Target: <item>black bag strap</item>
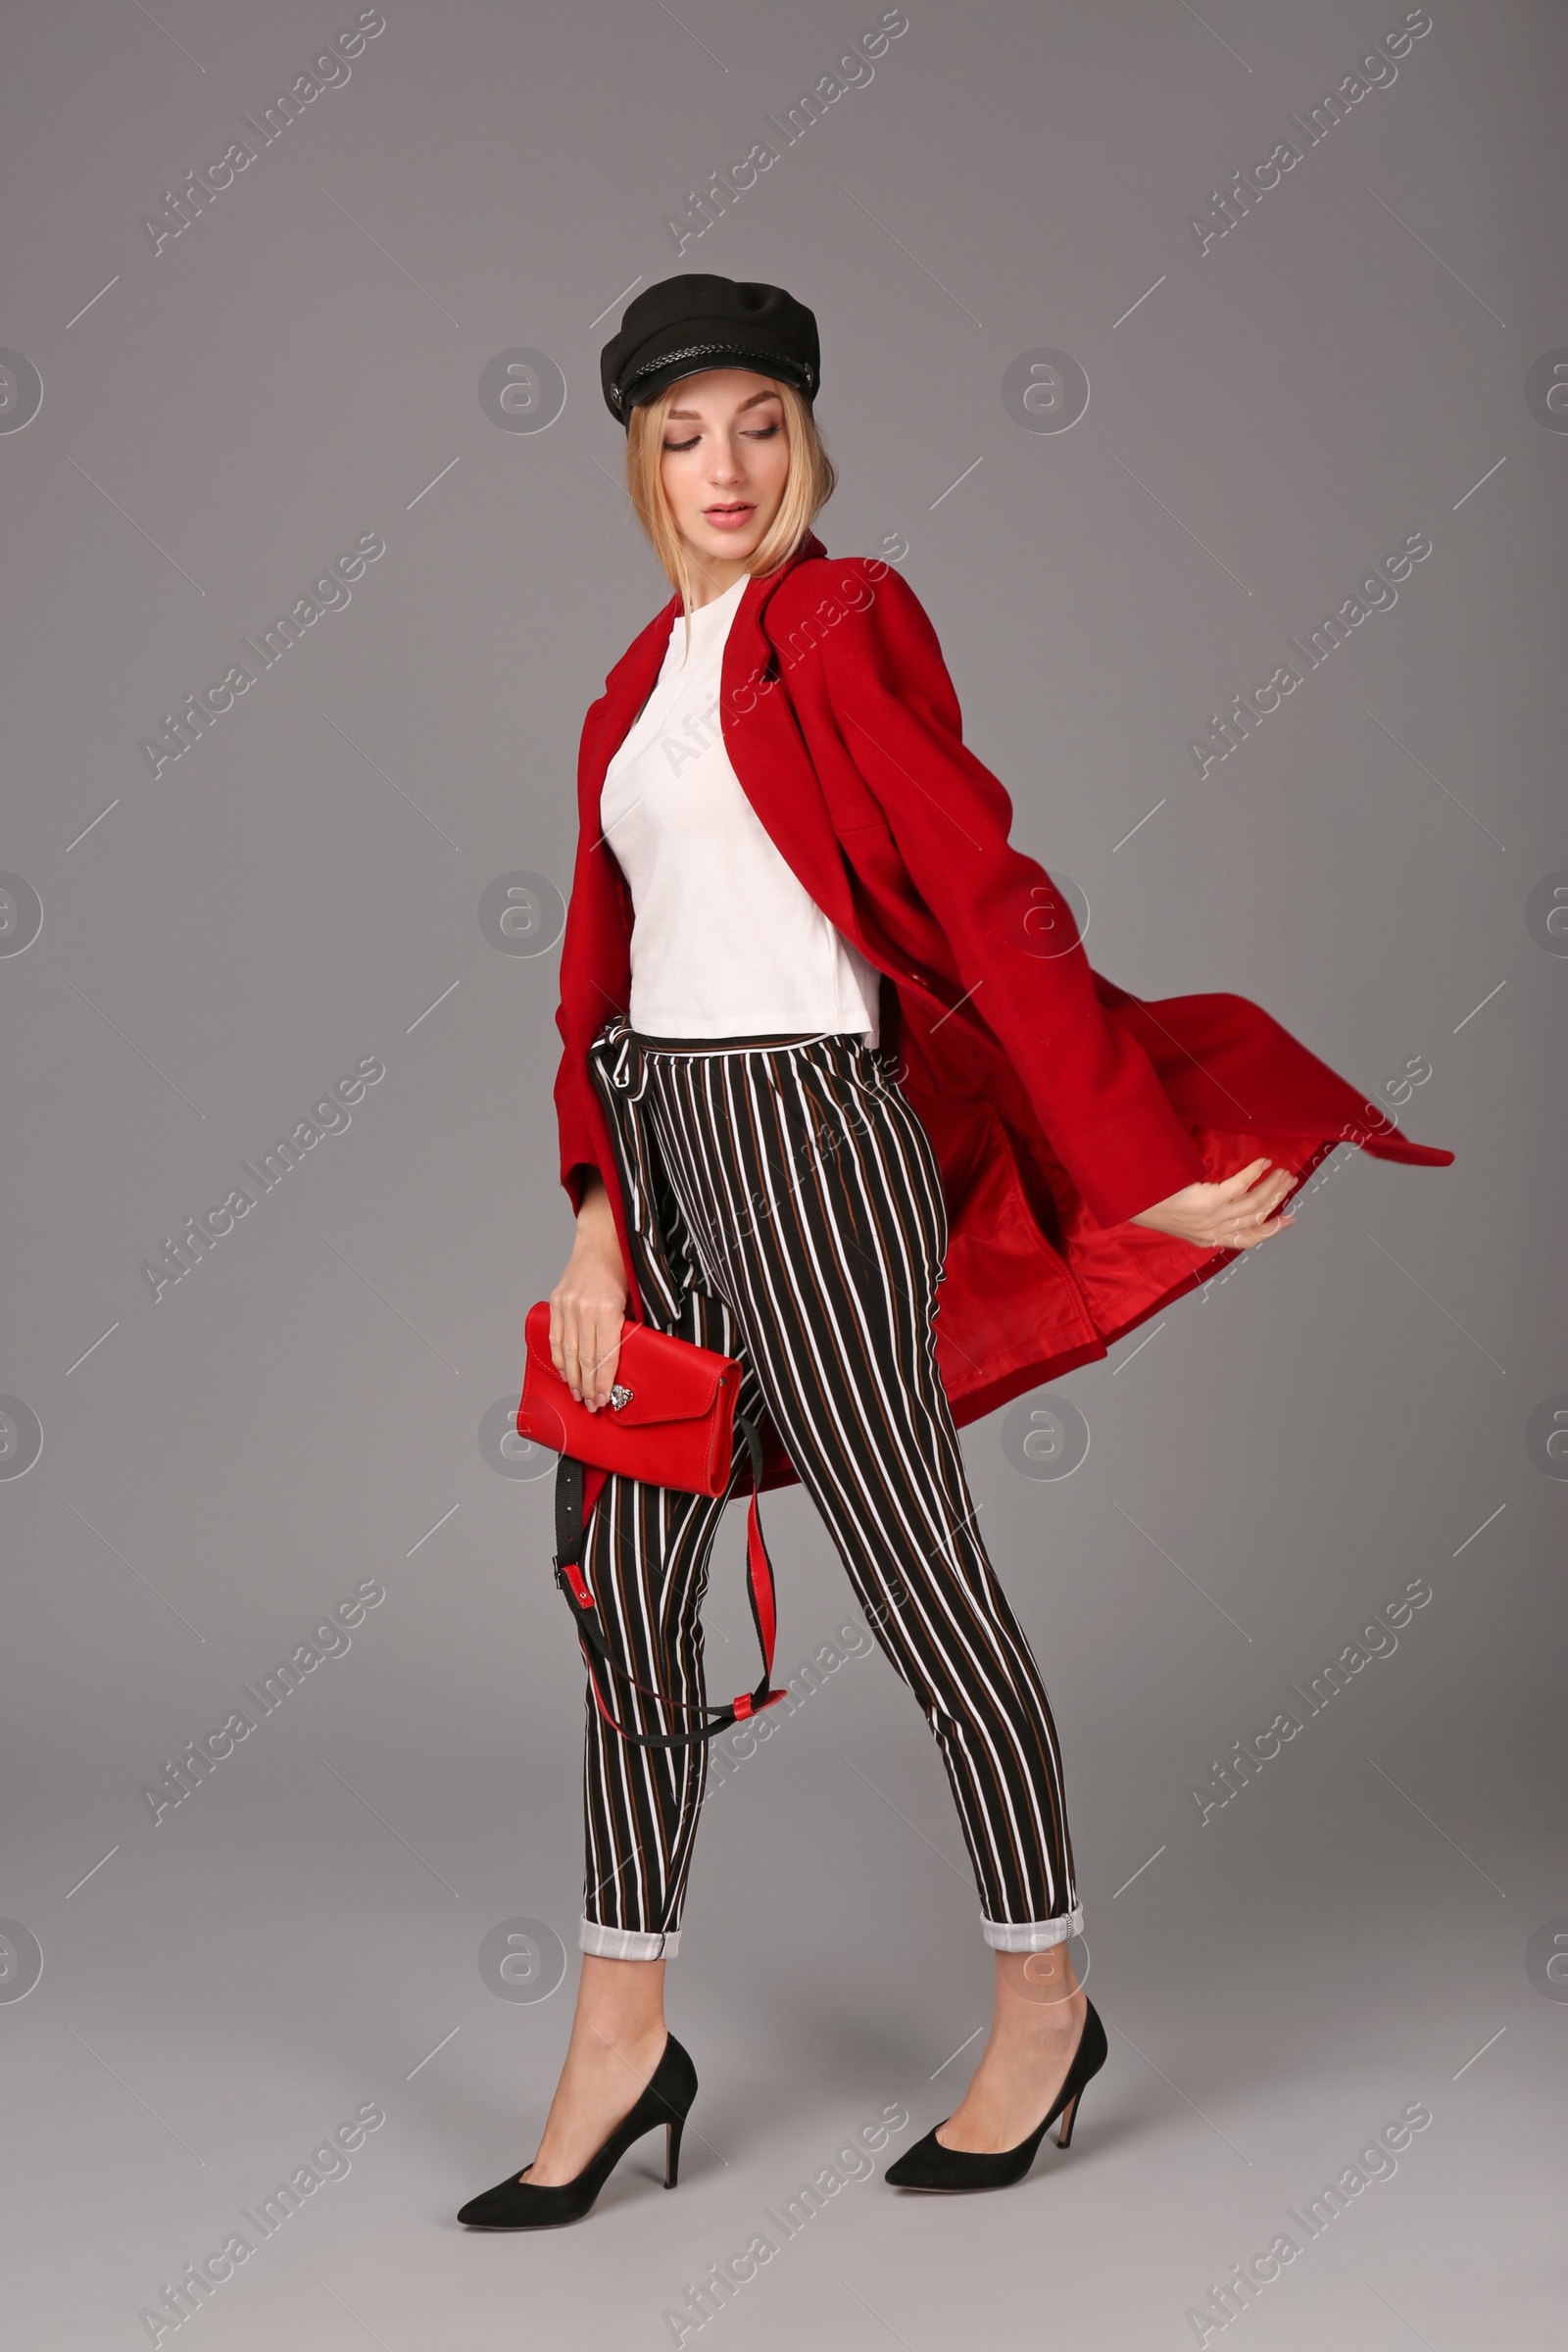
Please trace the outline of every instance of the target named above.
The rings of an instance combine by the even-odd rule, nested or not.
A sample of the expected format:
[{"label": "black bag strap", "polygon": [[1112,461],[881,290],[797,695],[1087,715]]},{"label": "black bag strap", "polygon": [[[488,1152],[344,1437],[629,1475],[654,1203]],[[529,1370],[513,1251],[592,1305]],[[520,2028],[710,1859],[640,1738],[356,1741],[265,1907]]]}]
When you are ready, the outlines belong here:
[{"label": "black bag strap", "polygon": [[786,1691],[771,1687],[776,1622],[776,1595],[773,1573],[761,1529],[759,1506],[762,1473],[761,1436],[756,1419],[737,1413],[735,1425],[746,1442],[753,1480],[748,1517],[748,1593],[763,1661],[762,1675],[753,1690],[742,1693],[692,1730],[668,1735],[646,1735],[619,1725],[606,1704],[597,1668],[600,1664],[643,1694],[678,1711],[697,1712],[686,1702],[676,1702],[639,1683],[611,1655],[581,1565],[584,1541],[584,1464],[566,1453],[559,1458],[556,1485],[556,1549],[553,1572],[574,1617],[595,1701],[603,1718],[624,1740],[649,1747],[674,1747],[707,1740],[784,1698]]}]

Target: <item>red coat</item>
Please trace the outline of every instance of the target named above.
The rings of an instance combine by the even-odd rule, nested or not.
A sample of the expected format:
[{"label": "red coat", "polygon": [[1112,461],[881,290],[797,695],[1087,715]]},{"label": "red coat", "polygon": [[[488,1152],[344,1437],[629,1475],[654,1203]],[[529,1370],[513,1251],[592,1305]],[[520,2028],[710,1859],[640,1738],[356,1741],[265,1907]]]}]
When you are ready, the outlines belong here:
[{"label": "red coat", "polygon": [[[1214,1273],[1237,1252],[1206,1250],[1127,1220],[1194,1181],[1220,1179],[1261,1154],[1303,1179],[1342,1141],[1383,1157],[1445,1166],[1454,1154],[1406,1140],[1388,1117],[1246,998],[1213,994],[1140,1003],[1095,972],[1045,869],[1009,843],[1010,797],[962,742],[959,708],[931,623],[905,580],[875,559],[830,560],[813,536],[789,566],[747,587],[730,628],[721,672],[721,725],[733,767],[760,819],[813,901],[882,973],[882,1044],[939,1156],[951,1240],[935,1327],[938,1357],[956,1421],[961,1425],[1091,1358]],[[564,1048],[556,1085],[562,1180],[576,1209],[584,1165],[599,1168],[609,1189],[631,1289],[629,1315],[641,1316],[613,1153],[585,1054],[608,1016],[628,1007],[632,897],[599,823],[606,768],[654,687],[679,606],[673,599],[628,648],[585,720],[579,761],[579,841],[562,958],[559,1025]],[[775,1447],[766,1484],[787,1483],[796,1473]]]}]

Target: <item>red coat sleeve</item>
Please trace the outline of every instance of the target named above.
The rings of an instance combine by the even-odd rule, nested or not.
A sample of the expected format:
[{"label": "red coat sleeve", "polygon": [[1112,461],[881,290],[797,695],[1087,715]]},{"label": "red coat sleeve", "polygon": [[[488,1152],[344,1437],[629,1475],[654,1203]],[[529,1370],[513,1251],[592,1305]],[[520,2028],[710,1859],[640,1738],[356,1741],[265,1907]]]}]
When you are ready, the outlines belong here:
[{"label": "red coat sleeve", "polygon": [[[1102,1011],[1090,963],[1069,912],[1043,866],[1008,842],[1013,808],[1005,788],[962,743],[960,709],[933,628],[913,592],[896,572],[858,563],[834,569],[858,571],[869,600],[827,630],[821,645],[824,684],[845,747],[883,812],[912,883],[947,936],[961,987],[1013,1063],[1052,1146],[1090,1210],[1102,1224],[1119,1224],[1203,1177],[1202,1158],[1140,1044]],[[1039,955],[1045,910],[1070,933],[1066,952]]]},{"label": "red coat sleeve", "polygon": [[581,1208],[585,1171],[597,1168],[601,1151],[592,1130],[572,1051],[569,1045],[561,1057],[554,1090],[559,1135],[560,1178],[574,1214]]},{"label": "red coat sleeve", "polygon": [[[588,1067],[588,1047],[609,1012],[624,1008],[629,997],[629,900],[623,905],[617,869],[596,822],[588,823],[582,805],[580,775],[578,838],[562,948],[557,1027],[564,1045],[553,1091],[558,1123],[560,1178],[575,1214],[581,1206],[585,1169],[602,1169],[602,1118],[594,1102]],[[601,707],[595,704],[585,722],[581,768],[592,773],[593,729]]]}]

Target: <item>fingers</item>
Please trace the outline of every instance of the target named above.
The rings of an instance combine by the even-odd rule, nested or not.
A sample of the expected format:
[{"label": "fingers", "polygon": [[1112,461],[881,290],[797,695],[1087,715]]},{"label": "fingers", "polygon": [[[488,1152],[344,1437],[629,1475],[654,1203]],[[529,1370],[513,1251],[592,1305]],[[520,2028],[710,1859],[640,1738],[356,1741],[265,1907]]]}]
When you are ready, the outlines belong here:
[{"label": "fingers", "polygon": [[1260,1175],[1270,1164],[1266,1157],[1258,1157],[1231,1175],[1217,1182],[1216,1189],[1227,1202],[1248,1192]]},{"label": "fingers", "polygon": [[624,1316],[620,1307],[612,1302],[601,1304],[567,1298],[558,1307],[552,1303],[552,1360],[575,1401],[585,1404],[592,1411],[608,1405],[615,1378]]},{"label": "fingers", "polygon": [[618,1361],[623,1314],[612,1305],[604,1305],[592,1310],[585,1309],[582,1316],[582,1350],[579,1362],[580,1398],[592,1412],[609,1406]]},{"label": "fingers", "polygon": [[[1220,1229],[1217,1238],[1222,1247],[1242,1250],[1253,1248],[1295,1222],[1294,1216],[1287,1213],[1272,1214],[1264,1207],[1249,1217],[1230,1216],[1219,1220]],[[1280,1192],[1274,1192],[1270,1205],[1281,1197]]]},{"label": "fingers", "polygon": [[1238,1205],[1244,1205],[1249,1214],[1264,1214],[1289,1192],[1296,1180],[1294,1173],[1286,1168],[1275,1167],[1267,1176],[1261,1172],[1270,1169],[1271,1163],[1265,1158],[1258,1158],[1221,1181],[1215,1187],[1227,1213]]},{"label": "fingers", "polygon": [[592,1397],[596,1409],[608,1406],[614,1383],[619,1354],[621,1329],[623,1318],[619,1311],[611,1309],[602,1314],[597,1327],[597,1346],[592,1378]]},{"label": "fingers", "polygon": [[[1260,1222],[1272,1214],[1293,1189],[1297,1181],[1294,1171],[1283,1167],[1273,1167],[1265,1159],[1256,1161],[1220,1182],[1216,1189],[1224,1199],[1220,1213],[1222,1219],[1234,1218],[1239,1211],[1250,1222]],[[1267,1175],[1256,1173],[1268,1169]]]},{"label": "fingers", "polygon": [[1282,1210],[1282,1204],[1297,1183],[1295,1173],[1288,1168],[1273,1167],[1266,1157],[1259,1157],[1216,1184],[1210,1245],[1238,1250],[1255,1248],[1260,1242],[1273,1237],[1296,1220]]},{"label": "fingers", "polygon": [[1243,1228],[1229,1239],[1225,1246],[1244,1250],[1252,1248],[1295,1222],[1293,1216],[1279,1216],[1266,1223],[1250,1228]]},{"label": "fingers", "polygon": [[578,1310],[574,1302],[563,1310],[560,1353],[556,1365],[575,1401],[582,1401],[580,1363],[581,1351]]},{"label": "fingers", "polygon": [[582,1385],[584,1361],[592,1358],[591,1335],[584,1332],[584,1311],[580,1301],[558,1287],[550,1301],[550,1348],[553,1364],[575,1401],[583,1401]]}]

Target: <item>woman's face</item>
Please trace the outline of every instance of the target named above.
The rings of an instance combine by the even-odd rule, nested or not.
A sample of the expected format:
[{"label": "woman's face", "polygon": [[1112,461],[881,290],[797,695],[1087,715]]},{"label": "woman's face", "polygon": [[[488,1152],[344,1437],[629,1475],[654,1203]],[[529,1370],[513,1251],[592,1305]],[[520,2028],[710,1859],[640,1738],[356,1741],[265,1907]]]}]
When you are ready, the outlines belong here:
[{"label": "woman's face", "polygon": [[733,583],[775,520],[787,484],[790,455],[778,386],[768,378],[741,369],[712,369],[679,381],[663,427],[661,478],[679,534],[710,578]]}]

